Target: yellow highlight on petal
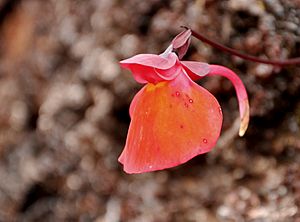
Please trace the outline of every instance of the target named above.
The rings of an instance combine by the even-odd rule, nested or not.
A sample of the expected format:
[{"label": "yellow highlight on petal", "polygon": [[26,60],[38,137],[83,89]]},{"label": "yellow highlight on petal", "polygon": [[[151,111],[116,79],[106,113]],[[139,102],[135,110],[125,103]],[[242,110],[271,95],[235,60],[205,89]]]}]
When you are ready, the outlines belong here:
[{"label": "yellow highlight on petal", "polygon": [[156,84],[148,83],[146,88],[146,92],[147,91],[150,92],[148,91],[153,91],[158,88],[165,86],[167,82],[165,80],[164,82],[160,82]]},{"label": "yellow highlight on petal", "polygon": [[239,136],[242,137],[245,133],[247,129],[249,124],[250,112],[249,103],[247,98],[244,102],[245,104],[245,111],[243,116],[241,120],[239,132]]}]

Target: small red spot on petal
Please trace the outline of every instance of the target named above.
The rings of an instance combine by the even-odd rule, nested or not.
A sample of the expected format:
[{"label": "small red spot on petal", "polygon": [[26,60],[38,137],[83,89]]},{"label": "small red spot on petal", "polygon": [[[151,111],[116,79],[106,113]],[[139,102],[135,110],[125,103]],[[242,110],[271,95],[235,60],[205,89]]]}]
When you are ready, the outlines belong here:
[{"label": "small red spot on petal", "polygon": [[193,99],[189,99],[189,103],[193,103]]},{"label": "small red spot on petal", "polygon": [[176,96],[180,96],[180,92],[176,91],[175,95],[176,93]]},{"label": "small red spot on petal", "polygon": [[208,142],[207,139],[203,139],[203,143],[207,143]]},{"label": "small red spot on petal", "polygon": [[180,128],[183,129],[185,127],[182,125],[180,125]]}]

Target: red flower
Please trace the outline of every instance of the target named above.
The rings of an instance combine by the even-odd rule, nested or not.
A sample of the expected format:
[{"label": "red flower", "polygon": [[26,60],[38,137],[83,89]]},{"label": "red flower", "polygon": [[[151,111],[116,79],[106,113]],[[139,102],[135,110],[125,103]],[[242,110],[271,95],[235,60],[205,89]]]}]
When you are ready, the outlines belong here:
[{"label": "red flower", "polygon": [[[121,66],[132,71],[134,77],[137,82],[146,84],[137,94],[131,103],[130,110],[131,121],[125,147],[119,159],[124,166],[124,171],[128,173],[139,173],[164,169],[176,166],[183,163],[200,154],[208,152],[214,147],[219,136],[222,124],[222,113],[220,105],[214,96],[204,88],[198,85],[193,81],[209,75],[221,75],[228,78],[234,85],[238,97],[241,121],[239,135],[243,136],[248,126],[249,118],[249,108],[247,94],[244,86],[239,77],[232,71],[225,67],[198,62],[184,61],[179,60],[186,52],[190,42],[190,38],[191,34],[190,30],[186,30],[174,38],[171,45],[167,48],[165,52],[159,55],[143,54],[138,55],[120,62]],[[178,56],[173,52],[175,49],[178,54]]]}]

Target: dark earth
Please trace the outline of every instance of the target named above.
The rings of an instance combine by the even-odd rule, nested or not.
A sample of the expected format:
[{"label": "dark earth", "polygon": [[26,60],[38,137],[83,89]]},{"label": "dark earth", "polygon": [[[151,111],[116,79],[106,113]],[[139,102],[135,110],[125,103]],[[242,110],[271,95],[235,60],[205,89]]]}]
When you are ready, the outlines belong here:
[{"label": "dark earth", "polygon": [[150,173],[131,175],[124,173],[117,159],[123,148],[130,120],[128,110],[132,98],[141,87],[128,71],[119,69],[118,61],[140,53],[162,53],[174,36],[181,31],[180,25],[190,26],[207,37],[248,54],[271,59],[286,59],[300,56],[300,0],[199,0],[195,1],[183,0],[125,0],[0,0],[0,221],[39,221],[156,222],[244,222],[300,222],[300,65],[280,68],[247,61],[232,56],[194,39],[185,59],[218,64],[231,68],[239,75],[248,90],[251,116],[249,128],[244,137],[238,138],[239,113],[236,96],[232,84],[226,79],[219,77],[204,78],[199,83],[217,97],[223,109],[224,121],[221,136],[217,145],[211,152],[201,155],[182,165],[171,169]]}]

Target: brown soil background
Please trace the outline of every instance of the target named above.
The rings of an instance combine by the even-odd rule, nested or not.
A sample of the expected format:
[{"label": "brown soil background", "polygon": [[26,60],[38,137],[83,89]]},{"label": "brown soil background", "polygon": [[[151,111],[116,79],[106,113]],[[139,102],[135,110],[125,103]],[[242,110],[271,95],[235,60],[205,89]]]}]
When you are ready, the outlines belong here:
[{"label": "brown soil background", "polygon": [[251,117],[249,129],[243,138],[238,138],[236,120],[238,116],[238,109],[234,90],[230,82],[223,78],[214,77],[202,79],[199,83],[215,95],[223,107],[224,121],[220,142],[212,152],[197,157],[185,164],[172,169],[138,175],[126,175],[117,159],[124,145],[129,122],[128,109],[131,99],[141,86],[134,81],[130,73],[119,68],[118,61],[139,53],[160,53],[167,47],[173,37],[181,31],[180,25],[188,25],[207,36],[226,45],[253,55],[270,58],[288,58],[300,56],[300,0],[230,0],[226,1],[202,0],[193,1],[169,0],[125,0],[0,0],[0,221],[86,221],[109,222],[127,221],[164,222],[188,221],[211,222],[223,221],[280,222],[300,221],[300,128],[300,66],[280,68],[245,61],[216,50],[194,39],[185,59],[221,64],[236,71],[247,87],[251,109]]}]

